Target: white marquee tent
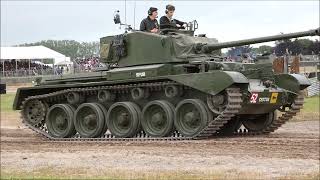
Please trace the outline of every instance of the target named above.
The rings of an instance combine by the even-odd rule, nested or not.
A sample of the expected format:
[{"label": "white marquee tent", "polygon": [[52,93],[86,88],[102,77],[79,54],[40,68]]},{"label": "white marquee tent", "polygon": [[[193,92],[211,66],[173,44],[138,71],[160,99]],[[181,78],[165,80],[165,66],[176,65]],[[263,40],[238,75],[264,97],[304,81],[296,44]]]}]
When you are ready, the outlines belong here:
[{"label": "white marquee tent", "polygon": [[53,64],[59,64],[63,62],[70,62],[70,58],[60,53],[46,47],[42,46],[31,46],[29,47],[1,47],[1,61],[9,60],[13,59],[20,60],[26,60],[28,59],[33,60],[52,59],[53,59]]}]

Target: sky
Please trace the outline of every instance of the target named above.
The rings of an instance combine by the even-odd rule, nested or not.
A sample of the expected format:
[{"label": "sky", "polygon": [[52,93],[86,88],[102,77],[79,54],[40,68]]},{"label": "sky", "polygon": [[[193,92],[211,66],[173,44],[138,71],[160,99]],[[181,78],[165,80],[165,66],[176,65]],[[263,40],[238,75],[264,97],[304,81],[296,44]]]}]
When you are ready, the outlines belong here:
[{"label": "sky", "polygon": [[[99,41],[99,37],[123,33],[124,29],[113,23],[113,15],[116,10],[120,10],[121,18],[122,22],[129,24],[138,29],[141,20],[147,16],[147,11],[151,6],[159,8],[159,19],[163,15],[167,4],[172,4],[176,7],[175,18],[186,22],[197,20],[199,27],[195,34],[205,34],[211,38],[216,38],[221,42],[264,36],[308,30],[319,27],[319,1],[144,1],[140,0],[116,1],[17,1],[5,1],[1,0],[1,46],[10,46],[25,43],[30,43],[48,39],[59,40],[69,39],[84,42]],[[265,44],[274,45],[273,41]],[[319,36],[311,39],[319,38]]]}]

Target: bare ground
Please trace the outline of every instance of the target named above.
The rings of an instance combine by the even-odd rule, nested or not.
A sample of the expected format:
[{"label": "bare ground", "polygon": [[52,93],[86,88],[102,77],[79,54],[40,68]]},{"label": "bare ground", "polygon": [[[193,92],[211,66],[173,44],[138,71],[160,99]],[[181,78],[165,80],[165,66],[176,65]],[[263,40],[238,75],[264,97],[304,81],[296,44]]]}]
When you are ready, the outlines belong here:
[{"label": "bare ground", "polygon": [[273,134],[261,136],[222,138],[216,138],[208,140],[194,141],[164,142],[51,142],[35,134],[20,124],[19,117],[16,113],[1,113],[1,177],[65,177],[86,178],[90,177],[115,178],[178,179],[199,179],[203,178],[210,179],[216,178],[235,179],[266,179],[291,178],[295,179],[310,178],[309,174],[315,174],[314,179],[319,179],[319,121],[289,122]]}]

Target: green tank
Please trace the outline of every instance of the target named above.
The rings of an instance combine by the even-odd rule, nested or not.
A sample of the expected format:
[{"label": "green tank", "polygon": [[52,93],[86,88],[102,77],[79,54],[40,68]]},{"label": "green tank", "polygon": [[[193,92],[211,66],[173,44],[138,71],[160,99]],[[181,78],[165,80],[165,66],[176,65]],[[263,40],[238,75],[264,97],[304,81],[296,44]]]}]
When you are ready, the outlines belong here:
[{"label": "green tank", "polygon": [[[36,132],[52,140],[75,141],[95,140],[99,141],[110,140],[172,140],[203,139],[218,136],[228,136],[240,134],[267,134],[274,131],[293,117],[303,106],[303,96],[302,91],[310,85],[307,78],[298,74],[274,74],[271,61],[263,60],[252,63],[246,63],[226,62],[219,51],[223,48],[239,46],[298,37],[319,35],[319,29],[301,32],[220,43],[216,39],[208,38],[203,35],[194,36],[194,26],[190,26],[187,30],[164,29],[158,34],[135,31],[114,36],[101,37],[100,42],[100,60],[108,66],[87,73],[58,76],[47,78],[37,79],[35,87],[18,88],[13,105],[13,110],[21,110],[22,120],[24,124]],[[277,110],[282,111],[281,115],[276,115]]]}]

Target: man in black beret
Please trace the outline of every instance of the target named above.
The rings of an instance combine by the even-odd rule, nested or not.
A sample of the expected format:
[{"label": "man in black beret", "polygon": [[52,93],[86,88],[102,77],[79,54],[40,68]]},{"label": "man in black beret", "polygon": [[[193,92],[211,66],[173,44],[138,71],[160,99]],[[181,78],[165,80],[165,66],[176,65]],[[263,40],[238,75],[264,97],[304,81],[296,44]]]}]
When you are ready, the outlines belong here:
[{"label": "man in black beret", "polygon": [[158,17],[158,13],[157,11],[158,9],[154,7],[150,7],[150,9],[148,11],[148,17],[142,20],[140,26],[140,31],[144,31],[148,32],[157,33],[159,30],[159,26],[158,22],[156,18]]},{"label": "man in black beret", "polygon": [[176,19],[173,19],[173,15],[175,11],[175,7],[174,6],[169,4],[169,5],[166,6],[166,10],[165,11],[166,15],[161,17],[160,20],[160,28],[162,29],[167,28],[182,29],[180,28],[184,29],[184,27],[182,27],[188,23],[184,22],[183,22]]}]

